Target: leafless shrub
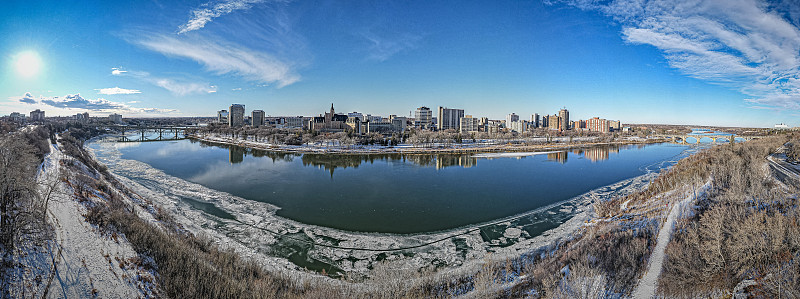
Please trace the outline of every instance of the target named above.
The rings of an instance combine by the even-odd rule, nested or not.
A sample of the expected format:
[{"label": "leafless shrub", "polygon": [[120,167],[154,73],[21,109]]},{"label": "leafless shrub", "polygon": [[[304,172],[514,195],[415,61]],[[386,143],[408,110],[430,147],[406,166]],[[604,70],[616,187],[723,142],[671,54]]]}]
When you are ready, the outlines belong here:
[{"label": "leafless shrub", "polygon": [[605,298],[609,296],[607,286],[607,278],[604,272],[596,268],[592,268],[584,262],[576,262],[569,265],[563,278],[559,282],[552,298]]}]

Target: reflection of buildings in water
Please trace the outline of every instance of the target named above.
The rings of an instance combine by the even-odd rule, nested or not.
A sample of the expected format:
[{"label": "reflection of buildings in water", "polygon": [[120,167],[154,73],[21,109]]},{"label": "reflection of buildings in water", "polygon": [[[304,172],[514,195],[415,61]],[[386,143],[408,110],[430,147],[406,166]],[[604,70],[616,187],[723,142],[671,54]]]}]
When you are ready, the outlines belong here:
[{"label": "reflection of buildings in water", "polygon": [[437,155],[433,154],[412,154],[403,156],[403,161],[409,161],[416,165],[423,166],[435,166],[437,158],[436,160]]},{"label": "reflection of buildings in water", "polygon": [[619,153],[621,147],[615,146],[599,146],[601,147],[596,147],[580,149],[575,149],[571,151],[577,155],[582,155],[589,160],[593,162],[610,159],[610,153]]},{"label": "reflection of buildings in water", "polygon": [[469,168],[477,164],[477,159],[469,155],[441,155],[436,157],[436,170],[446,167],[455,166],[460,166],[464,168]]},{"label": "reflection of buildings in water", "polygon": [[239,147],[238,147],[233,146],[229,147],[229,162],[232,164],[239,163],[243,162],[243,159],[245,154],[245,150]]},{"label": "reflection of buildings in water", "polygon": [[607,160],[609,157],[609,148],[603,147],[599,147],[595,148],[591,148],[586,150],[584,154],[585,157],[591,161],[594,162],[602,160]]},{"label": "reflection of buildings in water", "polygon": [[259,157],[257,158],[265,157],[270,158],[273,162],[280,161],[284,161],[289,162],[293,161],[295,157],[301,156],[302,154],[295,153],[277,152],[273,151],[257,150],[253,150],[249,153],[254,157]]},{"label": "reflection of buildings in water", "polygon": [[375,159],[364,155],[348,155],[326,154],[304,154],[301,159],[304,166],[316,166],[320,169],[324,169],[330,172],[331,178],[336,168],[346,168],[351,167],[356,168],[364,161],[372,161]]},{"label": "reflection of buildings in water", "polygon": [[377,160],[390,162],[395,161],[399,161],[411,163],[421,166],[434,166],[438,169],[451,166],[460,166],[466,168],[474,166],[477,162],[477,158],[474,158],[469,155],[428,155],[424,154],[420,155],[403,155],[399,154],[375,155],[347,155],[325,154],[304,154],[301,159],[304,166],[310,165],[333,172],[336,168],[358,167],[362,163],[373,163]]},{"label": "reflection of buildings in water", "polygon": [[567,162],[567,158],[568,152],[566,151],[560,151],[562,152],[548,153],[547,155],[547,159],[549,160],[556,161],[563,164]]}]

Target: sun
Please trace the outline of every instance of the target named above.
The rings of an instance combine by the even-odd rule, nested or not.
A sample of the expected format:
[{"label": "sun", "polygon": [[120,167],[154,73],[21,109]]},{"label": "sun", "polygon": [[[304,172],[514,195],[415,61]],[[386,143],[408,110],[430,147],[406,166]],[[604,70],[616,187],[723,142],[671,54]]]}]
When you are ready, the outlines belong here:
[{"label": "sun", "polygon": [[39,71],[42,65],[42,61],[37,53],[33,51],[25,51],[19,53],[16,57],[15,64],[16,70],[19,75],[26,78],[30,78],[36,75]]}]

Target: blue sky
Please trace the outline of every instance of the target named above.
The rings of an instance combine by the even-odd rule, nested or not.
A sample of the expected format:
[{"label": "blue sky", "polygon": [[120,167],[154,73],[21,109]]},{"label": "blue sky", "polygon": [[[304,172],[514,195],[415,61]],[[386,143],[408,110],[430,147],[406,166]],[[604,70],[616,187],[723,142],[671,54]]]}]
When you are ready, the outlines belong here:
[{"label": "blue sky", "polygon": [[324,112],[333,101],[338,111],[406,115],[418,106],[463,108],[466,114],[501,119],[511,111],[528,118],[531,113],[552,114],[567,106],[574,120],[597,116],[632,123],[657,123],[769,127],[780,122],[800,126],[800,6],[793,0],[766,2],[746,0],[713,1],[623,1],[278,1],[248,0],[204,1],[9,1],[0,3],[0,56],[0,114],[44,109],[51,115],[70,115],[86,111],[97,116],[117,112],[126,116],[211,116],[233,103],[245,103],[247,110],[262,109],[269,115],[314,115]]}]

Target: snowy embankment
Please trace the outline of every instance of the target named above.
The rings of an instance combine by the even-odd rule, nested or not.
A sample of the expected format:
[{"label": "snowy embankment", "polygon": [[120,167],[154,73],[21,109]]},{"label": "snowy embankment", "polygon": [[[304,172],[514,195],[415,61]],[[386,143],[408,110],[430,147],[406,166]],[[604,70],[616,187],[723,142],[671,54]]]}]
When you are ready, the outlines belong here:
[{"label": "snowy embankment", "polygon": [[658,279],[662,271],[665,257],[666,246],[670,242],[676,221],[680,218],[685,217],[684,213],[689,205],[695,202],[699,197],[704,195],[711,186],[711,182],[707,182],[697,190],[690,190],[686,196],[681,200],[673,204],[671,209],[657,236],[656,245],[651,254],[645,274],[641,279],[632,294],[632,298],[655,298]]},{"label": "snowy embankment", "polygon": [[[85,216],[87,210],[83,203],[76,202],[72,188],[64,182],[58,183],[48,206],[47,212],[54,227],[56,248],[51,252],[50,258],[54,263],[53,271],[48,280],[47,297],[70,298],[102,297],[109,298],[133,298],[153,295],[152,282],[154,278],[153,274],[138,267],[132,262],[140,258],[123,236],[103,234],[94,226],[86,221]],[[38,178],[42,180],[60,180],[60,171],[69,172],[60,162],[65,157],[58,147],[51,145],[51,153],[46,156]]]}]

